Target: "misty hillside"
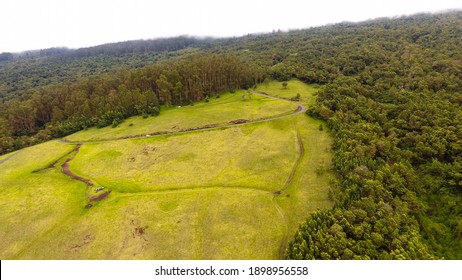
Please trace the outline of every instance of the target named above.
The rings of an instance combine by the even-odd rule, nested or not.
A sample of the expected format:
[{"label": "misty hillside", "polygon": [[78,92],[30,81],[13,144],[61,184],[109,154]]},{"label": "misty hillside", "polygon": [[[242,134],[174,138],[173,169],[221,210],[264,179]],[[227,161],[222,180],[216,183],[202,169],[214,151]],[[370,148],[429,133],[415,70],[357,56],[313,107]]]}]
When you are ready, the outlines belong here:
[{"label": "misty hillside", "polygon": [[[199,39],[191,37],[178,37],[165,39],[131,41],[116,43],[110,43],[93,47],[76,49],[60,48],[54,48],[16,53],[0,53],[0,99],[12,93],[29,89],[34,87],[47,85],[52,83],[74,81],[82,77],[107,73],[114,73],[121,68],[136,68],[190,52],[198,48],[207,48],[214,41],[210,39]],[[189,49],[184,52],[180,50]]]},{"label": "misty hillside", "polygon": [[462,11],[438,14],[423,14],[392,19],[379,19],[358,23],[345,23],[288,32],[278,32],[225,39],[198,39],[189,37],[108,44],[91,48],[72,50],[58,48],[20,54],[2,54],[0,64],[0,153],[4,154],[51,139],[59,138],[90,127],[116,126],[131,116],[162,114],[163,107],[188,105],[217,96],[222,92],[253,88],[267,81],[287,81],[294,78],[320,88],[315,104],[308,109],[308,115],[326,122],[333,140],[333,171],[337,174],[331,195],[336,207],[309,214],[290,244],[285,257],[293,259],[462,259]]}]

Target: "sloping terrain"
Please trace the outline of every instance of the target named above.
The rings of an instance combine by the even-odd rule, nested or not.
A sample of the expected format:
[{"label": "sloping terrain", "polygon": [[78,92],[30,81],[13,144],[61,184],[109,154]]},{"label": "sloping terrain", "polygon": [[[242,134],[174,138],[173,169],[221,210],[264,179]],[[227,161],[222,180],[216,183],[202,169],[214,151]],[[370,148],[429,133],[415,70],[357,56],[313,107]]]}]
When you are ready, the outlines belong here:
[{"label": "sloping terrain", "polygon": [[[326,133],[318,129],[320,123],[297,111],[300,104],[263,95],[242,96],[242,93],[226,94],[219,98],[187,107],[164,110],[158,118],[128,119],[117,128],[103,128],[91,135],[87,130],[67,137],[75,142],[53,141],[28,148],[0,158],[3,171],[0,186],[2,224],[0,250],[2,259],[275,259],[283,257],[289,239],[308,212],[332,206],[328,198],[329,171],[319,172],[320,165],[327,170],[330,164],[329,139]],[[161,123],[168,120],[182,127],[165,135],[145,135],[165,130]],[[146,128],[132,131],[128,128],[136,126]],[[302,94],[311,96],[313,92],[301,90]],[[205,130],[206,124],[219,124]],[[111,130],[120,132],[110,137]],[[143,137],[135,137],[142,132]]]}]

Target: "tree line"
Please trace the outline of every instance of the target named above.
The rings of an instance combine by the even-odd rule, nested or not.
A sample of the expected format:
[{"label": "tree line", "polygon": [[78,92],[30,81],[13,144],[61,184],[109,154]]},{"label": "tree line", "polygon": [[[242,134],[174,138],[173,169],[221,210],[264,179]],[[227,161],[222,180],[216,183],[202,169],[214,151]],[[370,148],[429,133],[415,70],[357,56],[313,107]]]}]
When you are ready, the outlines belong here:
[{"label": "tree line", "polygon": [[114,74],[121,68],[127,69],[138,68],[197,52],[200,49],[206,49],[217,44],[221,40],[208,38],[199,38],[184,36],[170,38],[163,38],[148,40],[139,40],[105,44],[97,46],[76,49],[60,48],[51,48],[38,50],[26,51],[19,53],[0,53],[0,99],[12,98],[23,91],[38,87],[52,84],[79,80],[80,78],[103,74]]},{"label": "tree line", "polygon": [[101,75],[80,80],[78,82],[61,84],[30,90],[21,97],[8,100],[0,105],[1,112],[0,125],[0,153],[6,153],[33,144],[58,137],[62,137],[91,126],[103,127],[110,125],[116,126],[126,118],[137,115],[157,115],[160,111],[160,105],[187,105],[215,95],[225,91],[248,87],[261,80],[263,76],[255,68],[232,55],[226,55],[202,54],[189,56],[171,63],[155,64],[138,69],[122,70],[113,75]]}]

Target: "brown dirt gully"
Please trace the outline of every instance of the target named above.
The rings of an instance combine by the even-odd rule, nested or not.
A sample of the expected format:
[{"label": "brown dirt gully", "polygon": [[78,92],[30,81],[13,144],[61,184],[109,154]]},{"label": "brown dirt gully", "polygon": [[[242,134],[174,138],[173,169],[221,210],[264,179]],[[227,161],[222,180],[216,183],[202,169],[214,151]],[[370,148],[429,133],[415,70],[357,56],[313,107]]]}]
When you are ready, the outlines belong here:
[{"label": "brown dirt gully", "polygon": [[62,171],[64,174],[72,178],[72,179],[80,181],[84,183],[88,186],[91,187],[95,185],[89,179],[81,177],[75,174],[70,170],[69,166],[69,162],[75,158],[75,156],[78,152],[81,146],[81,144],[77,144],[74,150],[76,153],[73,157],[66,159],[66,161],[61,165]]}]

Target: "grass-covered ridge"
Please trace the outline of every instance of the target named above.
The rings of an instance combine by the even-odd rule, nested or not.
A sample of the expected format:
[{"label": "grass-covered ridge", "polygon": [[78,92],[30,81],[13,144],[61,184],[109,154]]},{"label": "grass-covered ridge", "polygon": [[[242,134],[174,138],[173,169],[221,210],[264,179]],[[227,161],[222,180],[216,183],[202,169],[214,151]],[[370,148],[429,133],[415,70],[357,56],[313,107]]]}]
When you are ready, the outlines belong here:
[{"label": "grass-covered ridge", "polygon": [[[2,224],[0,232],[0,258],[5,259],[276,259],[282,257],[290,237],[309,212],[333,206],[328,197],[330,174],[330,141],[326,132],[318,130],[320,122],[301,113],[290,115],[299,105],[295,103],[254,94],[251,99],[242,97],[243,92],[227,94],[193,106],[163,110],[158,118],[139,119],[132,127],[138,127],[139,131],[124,130],[125,123],[121,124],[121,135],[104,141],[104,134],[85,139],[86,131],[71,135],[71,139],[100,140],[77,145],[73,143],[49,142],[0,157],[0,165],[4,170],[1,175],[0,190]],[[121,136],[145,135],[159,128],[165,120],[165,129],[175,122],[193,130],[175,134],[119,140]],[[215,129],[194,131],[195,128],[218,123],[224,126]],[[259,122],[234,124],[229,122],[239,119]],[[96,193],[95,187],[105,187]],[[68,173],[62,173],[66,164]],[[273,119],[274,115],[285,117]]]},{"label": "grass-covered ridge", "polygon": [[149,134],[174,132],[214,125],[219,126],[227,125],[231,122],[240,120],[253,121],[279,115],[290,113],[297,109],[296,105],[279,100],[264,97],[239,90],[233,93],[224,93],[218,98],[210,98],[208,102],[203,101],[197,103],[193,106],[189,105],[185,106],[175,106],[163,107],[159,116],[152,118],[144,119],[141,117],[133,117],[126,120],[117,127],[91,128],[69,136],[63,139],[74,142],[108,140],[127,137],[142,136]]}]

